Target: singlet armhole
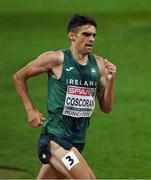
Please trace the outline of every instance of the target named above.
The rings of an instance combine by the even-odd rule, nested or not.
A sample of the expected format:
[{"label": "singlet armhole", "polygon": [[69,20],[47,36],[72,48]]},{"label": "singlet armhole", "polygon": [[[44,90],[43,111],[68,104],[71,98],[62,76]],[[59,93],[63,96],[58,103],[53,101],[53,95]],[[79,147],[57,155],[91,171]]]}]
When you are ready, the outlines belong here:
[{"label": "singlet armhole", "polygon": [[64,51],[66,50],[62,49],[60,50],[63,54],[63,59],[61,71],[60,76],[58,79],[52,74],[48,72],[47,74],[49,75],[47,76],[57,81],[60,81],[62,77],[64,69],[65,53]]}]

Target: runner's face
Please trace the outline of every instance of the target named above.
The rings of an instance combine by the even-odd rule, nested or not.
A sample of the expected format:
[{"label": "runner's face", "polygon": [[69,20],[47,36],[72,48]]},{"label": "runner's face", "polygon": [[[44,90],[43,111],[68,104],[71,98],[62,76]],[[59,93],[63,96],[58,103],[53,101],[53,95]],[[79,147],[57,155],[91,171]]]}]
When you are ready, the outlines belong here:
[{"label": "runner's face", "polygon": [[92,51],[94,42],[95,40],[96,32],[96,28],[92,25],[84,25],[80,27],[79,27],[77,31],[73,33],[74,39],[74,41],[73,42],[77,50],[78,48],[79,52],[86,54]]}]

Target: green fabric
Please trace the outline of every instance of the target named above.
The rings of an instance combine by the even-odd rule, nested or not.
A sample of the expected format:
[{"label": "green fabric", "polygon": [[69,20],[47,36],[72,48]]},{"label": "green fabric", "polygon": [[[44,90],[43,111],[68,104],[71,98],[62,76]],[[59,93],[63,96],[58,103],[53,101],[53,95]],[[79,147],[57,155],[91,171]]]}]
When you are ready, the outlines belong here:
[{"label": "green fabric", "polygon": [[[48,116],[45,121],[42,133],[49,132],[47,133],[52,133],[60,137],[62,137],[74,143],[84,143],[86,138],[86,132],[89,125],[89,121],[90,119],[89,115],[91,114],[92,109],[95,105],[95,91],[97,87],[98,82],[100,78],[100,74],[98,66],[94,57],[91,53],[88,56],[88,61],[87,65],[80,65],[73,57],[70,49],[64,49],[64,60],[61,78],[57,80],[52,76],[48,75]],[[80,97],[76,98],[78,94]]]}]

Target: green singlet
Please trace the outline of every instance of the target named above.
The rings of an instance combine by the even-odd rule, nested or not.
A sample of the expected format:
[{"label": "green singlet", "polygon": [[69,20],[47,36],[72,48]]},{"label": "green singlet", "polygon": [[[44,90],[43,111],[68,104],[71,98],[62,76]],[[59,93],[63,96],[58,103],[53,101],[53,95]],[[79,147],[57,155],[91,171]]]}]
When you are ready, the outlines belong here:
[{"label": "green singlet", "polygon": [[100,71],[93,54],[89,53],[88,56],[88,64],[84,65],[79,64],[78,61],[74,58],[70,49],[64,49],[64,59],[62,73],[60,79],[56,79],[52,76],[48,75],[48,117],[47,117],[42,130],[42,133],[51,133],[63,138],[73,143],[85,143],[86,136],[86,132],[89,125],[89,121],[95,106],[95,102],[97,87],[98,82],[99,84],[100,75]]}]

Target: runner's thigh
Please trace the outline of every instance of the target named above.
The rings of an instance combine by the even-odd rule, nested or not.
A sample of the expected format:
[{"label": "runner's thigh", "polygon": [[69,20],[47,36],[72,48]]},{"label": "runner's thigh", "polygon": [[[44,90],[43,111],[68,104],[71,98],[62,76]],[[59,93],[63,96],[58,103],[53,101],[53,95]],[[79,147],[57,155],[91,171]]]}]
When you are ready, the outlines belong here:
[{"label": "runner's thigh", "polygon": [[79,179],[96,179],[94,174],[83,157],[75,147],[73,147],[69,150],[66,150],[62,147],[53,141],[50,142],[51,155],[52,155],[50,159],[50,163],[57,169],[66,176],[70,178]]}]

